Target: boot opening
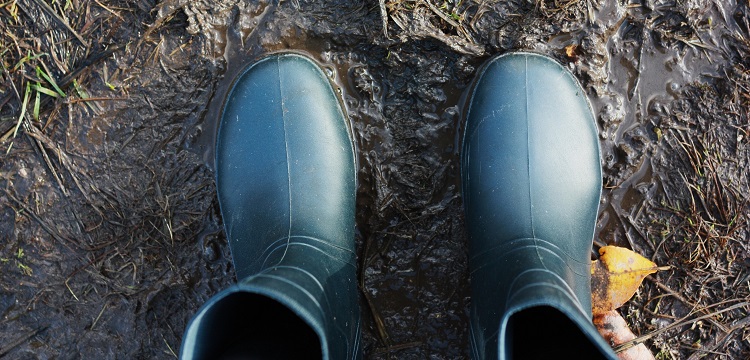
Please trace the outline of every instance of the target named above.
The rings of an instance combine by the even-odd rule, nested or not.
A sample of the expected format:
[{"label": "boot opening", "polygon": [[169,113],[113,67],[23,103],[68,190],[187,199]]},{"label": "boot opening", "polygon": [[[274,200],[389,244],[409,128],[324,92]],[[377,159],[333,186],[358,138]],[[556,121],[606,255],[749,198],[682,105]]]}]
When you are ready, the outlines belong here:
[{"label": "boot opening", "polygon": [[551,359],[555,358],[598,359],[605,358],[595,345],[584,335],[582,330],[564,314],[555,308],[547,306],[540,306],[523,310],[514,314],[508,319],[506,343],[508,352],[506,358],[511,359]]},{"label": "boot opening", "polygon": [[237,292],[229,295],[220,300],[209,309],[200,324],[196,353],[199,359],[222,359],[229,360],[262,359],[322,359],[320,339],[311,327],[285,306],[274,300],[257,294]]}]

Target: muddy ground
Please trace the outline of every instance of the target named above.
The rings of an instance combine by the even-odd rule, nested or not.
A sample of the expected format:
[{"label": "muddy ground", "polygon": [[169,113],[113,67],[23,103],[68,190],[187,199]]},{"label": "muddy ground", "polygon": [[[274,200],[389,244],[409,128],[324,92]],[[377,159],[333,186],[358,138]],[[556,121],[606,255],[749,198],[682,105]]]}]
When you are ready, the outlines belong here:
[{"label": "muddy ground", "polygon": [[594,249],[608,243],[628,247],[671,269],[651,276],[621,313],[658,359],[750,358],[750,246],[748,192],[750,81],[749,5],[745,0],[610,1],[598,0],[482,1],[478,0],[318,1],[96,0],[7,0],[0,3],[0,137],[0,357],[19,359],[158,359],[176,357],[187,321],[206,299],[235,281],[216,199],[212,167],[213,136],[221,103],[235,73],[265,53],[283,50],[303,52],[320,62],[339,86],[355,133],[359,159],[358,246],[366,359],[456,359],[468,357],[467,309],[470,302],[458,156],[464,96],[480,65],[493,55],[521,48],[551,55],[570,68],[583,84],[599,120],[605,186]]}]

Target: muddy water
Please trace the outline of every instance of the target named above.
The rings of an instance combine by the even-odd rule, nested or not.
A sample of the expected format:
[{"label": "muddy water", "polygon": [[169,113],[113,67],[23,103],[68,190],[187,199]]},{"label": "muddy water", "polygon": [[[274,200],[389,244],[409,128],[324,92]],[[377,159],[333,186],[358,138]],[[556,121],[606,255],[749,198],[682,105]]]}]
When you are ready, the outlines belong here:
[{"label": "muddy water", "polygon": [[[659,191],[659,180],[668,176],[656,170],[652,164],[652,157],[662,136],[660,119],[668,115],[672,103],[681,98],[683,87],[712,80],[721,76],[720,70],[728,60],[720,49],[722,40],[729,32],[738,30],[737,24],[730,18],[729,24],[723,25],[715,19],[727,19],[726,10],[718,5],[700,9],[705,20],[697,26],[702,27],[698,36],[667,42],[655,23],[679,20],[683,22],[685,18],[669,9],[653,10],[636,4],[626,10],[607,2],[595,15],[596,19],[611,26],[605,32],[608,61],[604,67],[606,74],[603,84],[590,99],[599,119],[603,165],[605,170],[605,185],[597,236],[599,244],[618,244],[646,253],[653,249],[643,249],[633,241],[633,237],[642,237],[634,227],[643,209],[644,201]],[[728,9],[735,4],[726,4]]]},{"label": "muddy water", "polygon": [[[229,13],[230,20],[208,29],[215,60],[225,65],[209,106],[188,146],[212,167],[214,138],[223,99],[239,71],[269,52],[294,51],[315,58],[338,87],[354,130],[360,165],[358,237],[364,315],[368,324],[365,340],[368,358],[458,358],[467,356],[466,310],[469,303],[465,232],[461,210],[458,155],[463,106],[471,79],[484,59],[455,54],[435,40],[377,45],[372,33],[356,27],[330,27],[331,16],[340,16],[348,10],[325,8],[309,16],[293,15],[297,4],[261,4],[252,9],[236,8]],[[585,86],[600,127],[605,186],[596,237],[596,244],[619,244],[643,251],[631,240],[639,234],[632,225],[641,214],[644,200],[659,191],[658,178],[665,176],[654,168],[650,161],[660,136],[659,118],[680,95],[682,87],[717,75],[724,60],[715,50],[728,27],[716,25],[727,16],[718,8],[705,9],[705,16],[713,19],[713,26],[701,33],[706,38],[689,44],[678,41],[665,41],[657,20],[669,22],[682,16],[667,9],[655,10],[607,2],[590,10],[589,26],[575,22],[568,32],[535,33],[535,41],[515,39],[524,49],[551,54],[573,70]],[[377,16],[360,8],[355,8],[371,26],[378,26]],[[573,59],[564,55],[565,46],[576,45],[583,52]]]}]

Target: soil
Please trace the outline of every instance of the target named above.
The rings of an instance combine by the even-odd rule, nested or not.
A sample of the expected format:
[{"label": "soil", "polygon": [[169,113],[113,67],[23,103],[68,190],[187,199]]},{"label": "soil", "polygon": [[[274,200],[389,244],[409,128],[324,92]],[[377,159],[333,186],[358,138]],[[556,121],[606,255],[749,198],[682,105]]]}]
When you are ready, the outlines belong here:
[{"label": "soil", "polygon": [[[628,247],[671,269],[651,276],[621,313],[658,359],[709,358],[750,358],[750,239],[748,195],[750,80],[750,14],[747,3],[734,0],[535,1],[302,1],[75,0],[47,3],[42,0],[11,0],[0,4],[0,136],[0,301],[0,357],[19,359],[158,359],[176,357],[187,321],[210,296],[236,281],[217,203],[212,167],[214,135],[224,96],[238,71],[269,52],[288,50],[304,53],[318,61],[339,87],[354,129],[359,160],[358,249],[366,359],[468,359],[467,309],[470,303],[466,232],[462,212],[458,155],[465,95],[482,63],[493,55],[520,49],[548,54],[567,66],[582,82],[599,121],[605,187],[592,257],[605,243]],[[45,75],[52,78],[66,97],[48,95],[57,91]]]}]

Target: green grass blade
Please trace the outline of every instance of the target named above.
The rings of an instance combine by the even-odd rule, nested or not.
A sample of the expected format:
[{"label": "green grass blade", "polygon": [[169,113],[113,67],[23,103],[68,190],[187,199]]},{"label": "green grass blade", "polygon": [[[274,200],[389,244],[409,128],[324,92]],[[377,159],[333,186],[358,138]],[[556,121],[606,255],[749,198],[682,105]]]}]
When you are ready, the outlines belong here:
[{"label": "green grass blade", "polygon": [[16,126],[16,128],[15,126],[13,137],[15,137],[16,136],[24,117],[26,112],[26,105],[27,107],[31,90],[30,85],[27,81],[26,88],[20,115]]},{"label": "green grass blade", "polygon": [[32,54],[30,50],[27,50],[27,55],[20,59],[18,63],[14,66],[12,71],[14,71],[21,67],[24,63],[28,61],[35,60],[43,56],[47,56],[49,54],[45,53],[41,53],[37,54],[36,53]]},{"label": "green grass blade", "polygon": [[89,97],[87,93],[82,89],[75,79],[74,78],[73,83],[74,87],[78,94],[82,99],[86,99]]},{"label": "green grass blade", "polygon": [[45,93],[43,94],[48,95],[56,98],[59,96],[58,93],[55,92],[49,89],[42,86],[38,83],[35,85],[31,87],[38,92]]},{"label": "green grass blade", "polygon": [[37,74],[44,78],[48,83],[50,83],[55,90],[60,96],[61,97],[66,97],[66,95],[60,88],[56,83],[53,78],[46,73],[44,72],[45,71],[38,66],[36,67],[37,73]]},{"label": "green grass blade", "polygon": [[[74,78],[73,83],[74,88],[78,94],[82,99],[87,99],[90,97],[89,96],[83,88],[79,85],[75,79]],[[96,109],[92,103],[93,102],[85,101],[86,105],[93,111],[96,111]]]},{"label": "green grass blade", "polygon": [[[40,93],[41,92],[37,91],[34,105],[33,114],[34,119],[38,121],[39,119],[40,99]],[[38,87],[39,87],[38,83],[37,86]]]}]

